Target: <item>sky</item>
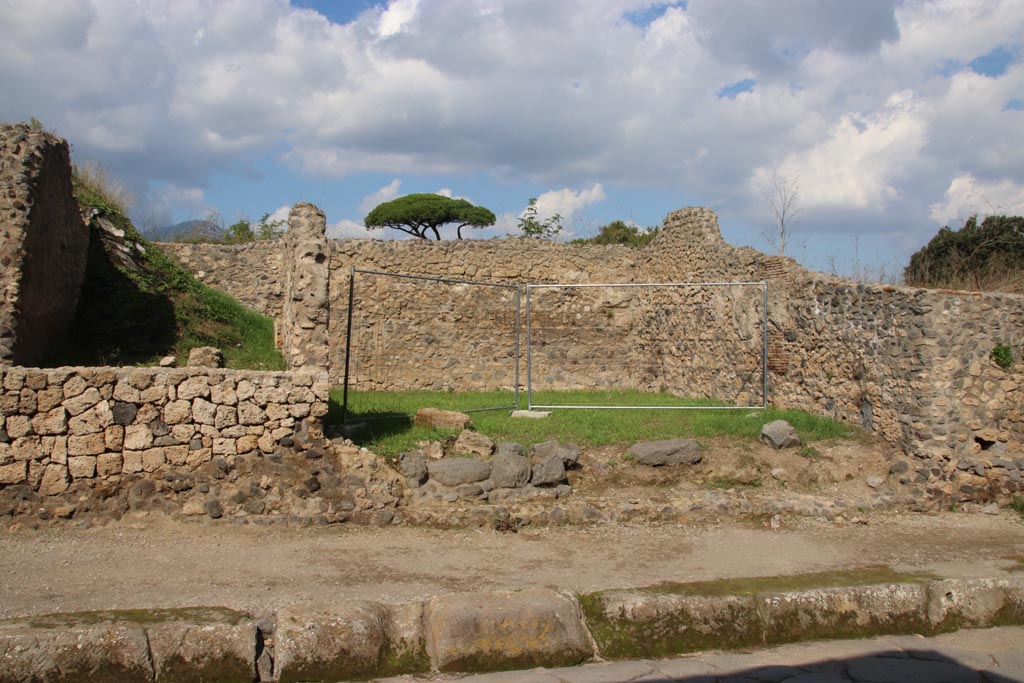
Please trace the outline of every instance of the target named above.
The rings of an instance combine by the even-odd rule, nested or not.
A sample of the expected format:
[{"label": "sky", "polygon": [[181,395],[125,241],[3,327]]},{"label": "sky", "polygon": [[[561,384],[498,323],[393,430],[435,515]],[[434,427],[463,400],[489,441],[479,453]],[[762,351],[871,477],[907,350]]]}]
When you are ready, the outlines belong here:
[{"label": "sky", "polygon": [[972,214],[1024,214],[1024,1],[1007,0],[389,0],[0,0],[0,121],[37,119],[70,142],[75,162],[97,162],[133,196],[131,215],[139,227],[150,228],[217,213],[227,223],[268,213],[281,217],[297,201],[311,201],[325,210],[330,237],[402,238],[397,231],[363,229],[362,219],[376,204],[412,192],[439,192],[488,207],[499,217],[494,228],[470,231],[478,239],[512,233],[532,196],[543,218],[558,212],[564,219],[563,239],[590,236],[613,219],[645,227],[659,225],[672,209],[705,205],[716,211],[726,240],[771,252],[772,214],[764,201],[779,181],[797,190],[797,212],[787,253],[814,270],[892,275],[945,224],[957,228]]}]

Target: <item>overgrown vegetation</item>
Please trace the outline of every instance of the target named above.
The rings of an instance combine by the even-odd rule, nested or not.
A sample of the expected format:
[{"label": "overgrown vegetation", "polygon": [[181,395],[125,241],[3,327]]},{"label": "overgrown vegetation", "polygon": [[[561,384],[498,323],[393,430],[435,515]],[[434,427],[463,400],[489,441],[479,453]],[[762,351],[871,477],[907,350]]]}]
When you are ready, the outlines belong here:
[{"label": "overgrown vegetation", "polygon": [[[764,423],[782,418],[794,424],[803,442],[849,437],[853,434],[847,425],[800,411],[768,409],[703,411],[583,409],[579,410],[556,410],[546,419],[511,419],[508,409],[472,413],[474,429],[498,441],[508,440],[528,445],[555,439],[588,447],[681,437],[696,438],[722,436],[757,439]],[[391,457],[416,447],[417,442],[444,439],[455,434],[447,431],[424,429],[413,425],[410,417],[418,408],[429,407],[462,411],[514,405],[514,394],[506,391],[482,392],[350,392],[349,423],[363,421],[365,425],[352,438],[375,452]],[[679,398],[671,395],[622,390],[618,391],[557,391],[533,392],[534,403],[556,405],[720,405],[709,401]],[[342,391],[332,390],[328,423],[339,423],[341,416]],[[525,408],[525,394],[520,398]]]},{"label": "overgrown vegetation", "polygon": [[594,237],[572,240],[572,244],[614,245],[619,244],[635,248],[643,248],[652,242],[660,232],[660,227],[649,227],[645,231],[634,225],[630,225],[620,220],[616,220],[599,228],[598,233]]},{"label": "overgrown vegetation", "polygon": [[522,236],[530,238],[553,239],[563,231],[563,217],[557,213],[542,221],[538,217],[537,198],[529,198],[528,206],[518,220],[517,226]]},{"label": "overgrown vegetation", "polygon": [[1024,216],[988,216],[979,224],[976,216],[971,216],[959,231],[946,226],[940,229],[928,244],[912,256],[904,272],[905,283],[910,286],[1024,293]]},{"label": "overgrown vegetation", "polygon": [[997,344],[991,352],[991,357],[996,364],[1003,369],[1007,370],[1011,368],[1014,362],[1013,348],[1006,344]]},{"label": "overgrown vegetation", "polygon": [[153,365],[164,355],[176,355],[183,363],[192,347],[209,345],[222,348],[228,368],[284,369],[283,359],[274,346],[272,320],[249,310],[230,297],[205,287],[140,235],[125,214],[126,197],[101,169],[75,167],[73,175],[74,195],[85,215],[95,223],[105,221],[114,232],[93,228],[86,277],[76,317],[66,347],[50,361],[50,365]]}]

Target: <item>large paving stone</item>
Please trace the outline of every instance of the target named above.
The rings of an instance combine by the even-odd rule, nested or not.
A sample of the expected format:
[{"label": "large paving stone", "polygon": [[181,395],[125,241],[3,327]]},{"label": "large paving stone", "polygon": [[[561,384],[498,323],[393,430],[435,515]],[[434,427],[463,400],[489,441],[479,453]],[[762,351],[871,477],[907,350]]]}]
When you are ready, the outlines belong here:
[{"label": "large paving stone", "polygon": [[275,639],[275,669],[282,683],[293,681],[328,681],[370,677],[377,672],[386,645],[385,612],[381,606],[371,603],[358,603],[330,612],[292,608],[279,611]]},{"label": "large paving stone", "polygon": [[493,593],[475,593],[436,597],[427,602],[424,615],[427,650],[435,667],[442,671],[496,671],[506,669],[522,669],[540,666],[567,666],[580,663],[593,654],[575,602],[567,597],[550,590],[534,589],[509,594]]},{"label": "large paving stone", "polygon": [[760,620],[754,599],[749,596],[716,596],[686,595],[640,590],[612,590],[580,597],[586,622],[602,656],[609,659],[656,658],[700,650],[750,646],[761,643],[762,633]]},{"label": "large paving stone", "polygon": [[249,683],[255,678],[256,640],[256,624],[248,619],[242,619],[235,623],[213,623],[199,624],[180,622],[170,622],[147,627],[147,633],[157,683]]},{"label": "large paving stone", "polygon": [[423,606],[419,603],[391,606],[361,602],[341,605],[329,611],[290,609],[279,612],[275,640],[275,669],[282,683],[289,681],[324,681],[349,680],[400,674],[421,673],[430,669],[423,636]]},{"label": "large paving stone", "polygon": [[33,625],[28,619],[21,623],[0,625],[0,683],[27,683],[31,682],[62,683],[150,683],[152,676],[148,655],[147,639],[143,628],[137,625],[102,623],[91,625],[55,625],[49,628]]},{"label": "large paving stone", "polygon": [[774,644],[803,640],[832,639],[878,635],[927,632],[930,628],[927,617],[928,589],[924,584],[903,583],[849,587],[813,589],[795,592],[759,594],[756,599],[764,630],[765,643]]},{"label": "large paving stone", "polygon": [[427,467],[429,477],[446,486],[453,487],[463,484],[474,483],[488,478],[491,473],[491,463],[468,458],[459,458],[444,458],[440,460],[428,462]]},{"label": "large paving stone", "polygon": [[962,628],[997,626],[1011,624],[1024,624],[1024,577],[1005,579],[954,579],[932,582],[930,586],[927,613],[933,629],[937,631],[947,631]]},{"label": "large paving stone", "polygon": [[702,459],[702,449],[699,443],[692,439],[681,439],[675,439],[638,443],[629,448],[626,453],[633,458],[636,463],[649,466],[688,465],[698,464]]}]

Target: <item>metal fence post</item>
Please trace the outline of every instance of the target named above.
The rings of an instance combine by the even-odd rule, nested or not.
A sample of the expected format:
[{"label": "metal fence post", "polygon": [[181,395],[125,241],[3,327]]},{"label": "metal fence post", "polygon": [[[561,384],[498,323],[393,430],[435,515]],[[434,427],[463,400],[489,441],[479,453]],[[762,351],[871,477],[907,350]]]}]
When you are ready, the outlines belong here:
[{"label": "metal fence post", "polygon": [[532,411],[532,368],[531,315],[531,285],[527,282],[526,289],[526,334],[527,356],[527,409]]},{"label": "metal fence post", "polygon": [[344,368],[343,389],[342,423],[347,425],[348,415],[348,400],[350,369],[351,342],[353,311],[355,274],[356,270],[352,264],[350,274],[348,304],[346,327],[345,362]]},{"label": "metal fence post", "polygon": [[762,282],[763,296],[763,341],[762,356],[763,378],[763,393],[762,397],[763,405],[763,409],[767,410],[768,404],[768,383],[769,379],[768,368],[768,326],[769,322],[768,309],[768,287],[767,282]]},{"label": "metal fence post", "polygon": [[514,387],[515,399],[515,409],[519,411],[520,405],[520,378],[521,334],[521,311],[522,283],[517,283],[516,290],[516,308],[515,357]]}]

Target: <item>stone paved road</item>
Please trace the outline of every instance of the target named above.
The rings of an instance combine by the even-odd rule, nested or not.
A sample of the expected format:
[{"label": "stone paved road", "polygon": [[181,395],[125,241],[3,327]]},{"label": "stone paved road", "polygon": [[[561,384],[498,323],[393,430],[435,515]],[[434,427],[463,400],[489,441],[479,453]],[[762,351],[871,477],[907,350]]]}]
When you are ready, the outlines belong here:
[{"label": "stone paved road", "polygon": [[468,676],[399,677],[381,680],[377,683],[544,683],[958,683],[1024,683],[1024,627],[1004,627],[995,629],[966,630],[930,638],[915,636],[892,636],[873,639],[804,643],[751,652],[737,653],[716,652],[666,660],[643,660],[594,664],[562,669],[541,669]]}]

